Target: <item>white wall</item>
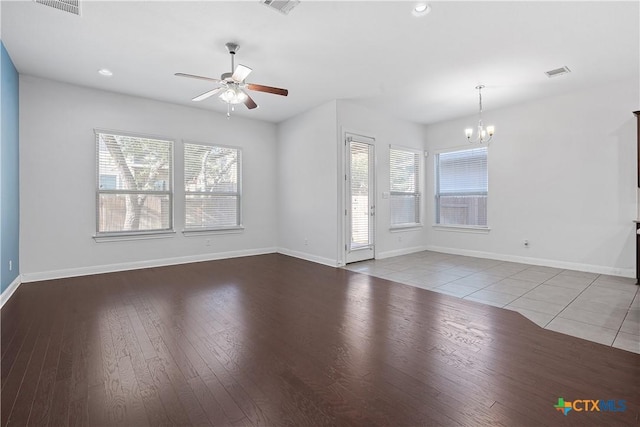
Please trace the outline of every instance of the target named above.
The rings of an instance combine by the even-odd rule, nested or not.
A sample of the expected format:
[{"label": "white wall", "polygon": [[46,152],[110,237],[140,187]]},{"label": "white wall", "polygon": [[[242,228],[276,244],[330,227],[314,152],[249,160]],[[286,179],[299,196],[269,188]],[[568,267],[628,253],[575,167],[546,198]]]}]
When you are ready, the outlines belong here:
[{"label": "white wall", "polygon": [[283,253],[321,263],[335,266],[338,258],[337,243],[337,218],[338,210],[336,194],[337,180],[337,157],[336,102],[332,101],[278,124],[278,176],[278,250]]},{"label": "white wall", "polygon": [[[389,203],[381,194],[389,189],[389,144],[430,150],[467,145],[462,130],[476,122],[474,116],[424,127],[387,116],[347,101],[332,101],[277,125],[236,117],[229,120],[216,113],[20,75],[20,129],[21,267],[24,281],[145,266],[276,251],[331,265],[341,262],[345,236],[342,212],[343,132],[348,131],[376,137],[377,164],[377,258],[428,248],[438,250],[632,276],[634,272],[634,227],[631,221],[636,218],[635,119],[631,112],[638,109],[638,81],[627,81],[486,113],[485,122],[495,124],[498,130],[489,152],[490,173],[489,220],[491,231],[485,235],[433,230],[433,155],[426,159],[423,228],[399,233],[389,231]],[[92,237],[95,232],[95,156],[94,127],[176,138],[175,237],[161,239],[96,243]],[[181,139],[240,146],[243,150],[243,214],[245,229],[243,233],[189,237],[182,236]],[[531,243],[527,250],[521,243],[526,237]]]},{"label": "white wall", "polygon": [[[276,251],[276,125],[237,117],[227,120],[225,116],[202,110],[70,85],[27,76],[20,76],[20,196],[21,204],[20,257],[24,281],[144,266],[218,258],[225,256]],[[175,237],[158,239],[96,243],[92,237],[95,232],[95,147],[94,128],[134,132],[176,139],[175,152],[174,201]],[[182,139],[237,146],[243,149],[243,219],[245,230],[238,234],[183,236],[184,212],[180,202],[185,198],[182,182]]]},{"label": "white wall", "polygon": [[[442,231],[429,228],[427,239],[430,248],[457,253],[470,254],[630,276],[634,275],[635,232],[632,220],[636,218],[636,124],[632,111],[638,110],[638,80],[630,80],[524,104],[506,109],[486,112],[484,123],[496,125],[496,134],[489,147],[489,182],[488,219],[491,230],[487,235]],[[477,116],[426,126],[427,147],[429,151],[458,146],[469,147],[462,132],[477,123]],[[428,200],[433,201],[433,156],[429,156],[427,178]],[[430,203],[428,223],[434,223],[434,203]],[[529,239],[530,247],[524,248],[523,239]]]},{"label": "white wall", "polygon": [[[338,104],[338,126],[341,133],[350,132],[375,138],[376,164],[376,258],[383,258],[423,250],[426,243],[426,225],[431,225],[424,211],[425,204],[423,196],[422,228],[390,232],[390,208],[389,199],[382,199],[382,192],[390,192],[389,145],[402,146],[419,150],[424,150],[424,130],[422,126],[411,122],[399,120],[374,110],[366,108],[348,101],[340,100]],[[340,149],[340,169],[344,169],[344,149]],[[341,185],[338,190],[338,199],[342,202],[344,193],[344,189]],[[339,146],[343,147],[344,138],[340,137]],[[340,242],[344,246],[344,239]]]}]

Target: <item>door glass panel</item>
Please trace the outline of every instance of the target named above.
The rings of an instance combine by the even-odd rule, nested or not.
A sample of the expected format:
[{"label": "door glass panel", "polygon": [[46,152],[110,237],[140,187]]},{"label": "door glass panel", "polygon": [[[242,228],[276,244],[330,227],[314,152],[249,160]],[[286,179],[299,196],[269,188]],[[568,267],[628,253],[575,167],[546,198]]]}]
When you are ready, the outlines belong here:
[{"label": "door glass panel", "polygon": [[350,144],[351,198],[351,235],[350,246],[352,250],[367,247],[371,244],[370,227],[370,205],[369,200],[370,190],[369,186],[370,152],[370,145],[353,141]]}]

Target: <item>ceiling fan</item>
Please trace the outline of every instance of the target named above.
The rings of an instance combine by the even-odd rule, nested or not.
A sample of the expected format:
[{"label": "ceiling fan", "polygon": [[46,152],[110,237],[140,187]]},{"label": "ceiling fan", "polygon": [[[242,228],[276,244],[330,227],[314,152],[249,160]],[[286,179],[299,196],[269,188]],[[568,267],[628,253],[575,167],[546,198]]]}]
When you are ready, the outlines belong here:
[{"label": "ceiling fan", "polygon": [[242,103],[249,109],[253,109],[258,107],[254,100],[248,95],[245,89],[269,93],[284,96],[288,96],[288,90],[284,89],[245,82],[246,77],[251,73],[252,69],[240,64],[236,68],[234,62],[234,56],[240,47],[238,44],[229,42],[225,44],[228,51],[231,56],[231,68],[232,72],[223,73],[219,79],[183,73],[175,73],[176,76],[192,78],[217,83],[218,87],[207,91],[191,99],[197,102],[208,98],[219,93],[219,99],[227,104],[227,117],[229,117],[234,105]]}]

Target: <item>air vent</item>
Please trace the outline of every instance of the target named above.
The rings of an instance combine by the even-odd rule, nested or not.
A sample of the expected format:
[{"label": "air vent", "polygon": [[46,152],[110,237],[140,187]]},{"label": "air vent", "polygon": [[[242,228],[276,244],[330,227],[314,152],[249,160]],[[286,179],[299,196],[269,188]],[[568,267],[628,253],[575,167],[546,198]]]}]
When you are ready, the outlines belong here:
[{"label": "air vent", "polygon": [[260,2],[264,4],[270,8],[275,10],[286,15],[294,8],[301,2],[298,0],[260,0]]},{"label": "air vent", "polygon": [[33,0],[37,3],[57,9],[66,12],[77,15],[80,15],[80,0]]},{"label": "air vent", "polygon": [[559,68],[553,70],[547,71],[544,73],[550,78],[555,77],[569,73],[571,70],[566,66]]}]

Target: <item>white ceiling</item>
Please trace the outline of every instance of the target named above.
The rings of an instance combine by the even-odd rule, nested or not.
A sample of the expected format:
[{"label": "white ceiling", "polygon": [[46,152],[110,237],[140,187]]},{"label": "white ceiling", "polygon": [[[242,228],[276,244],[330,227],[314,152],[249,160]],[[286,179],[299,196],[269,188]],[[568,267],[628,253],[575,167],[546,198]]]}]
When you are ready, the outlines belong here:
[{"label": "white ceiling", "polygon": [[[483,96],[486,111],[528,100],[578,90],[620,79],[638,78],[640,57],[640,5],[639,1],[535,2],[431,2],[432,13],[419,19],[409,13],[416,2],[394,1],[302,1],[287,17],[255,1],[117,1],[113,2],[81,1],[81,17],[28,1],[6,1],[1,1],[1,38],[20,73],[226,113],[226,106],[215,97],[196,104],[191,98],[213,87],[208,82],[174,77],[175,71],[214,77],[230,70],[230,59],[223,44],[231,40],[242,45],[235,60],[254,69],[247,81],[290,89],[288,98],[257,92],[250,93],[261,108],[250,111],[240,105],[234,114],[274,122],[278,122],[333,99],[347,99],[418,123],[431,123],[477,112],[477,83],[486,85]],[[543,72],[567,65],[573,73],[549,80]],[[97,74],[98,68],[110,68],[115,75],[108,79]]]}]

